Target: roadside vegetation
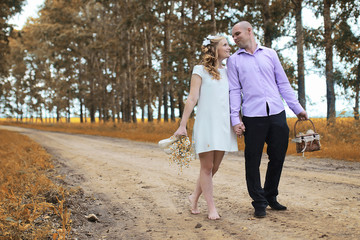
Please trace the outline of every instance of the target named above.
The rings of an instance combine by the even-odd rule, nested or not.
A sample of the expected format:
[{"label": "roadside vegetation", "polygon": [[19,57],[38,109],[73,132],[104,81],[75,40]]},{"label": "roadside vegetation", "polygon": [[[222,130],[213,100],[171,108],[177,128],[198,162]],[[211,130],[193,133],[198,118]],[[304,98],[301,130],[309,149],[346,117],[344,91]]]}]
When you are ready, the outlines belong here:
[{"label": "roadside vegetation", "polygon": [[[33,121],[16,122],[16,120],[2,120],[0,124],[4,124],[50,131],[96,135],[123,138],[132,140],[157,143],[159,140],[170,137],[174,133],[178,126],[178,122],[158,122],[118,123],[111,122],[105,123],[78,123],[76,120],[71,123],[62,122],[56,123],[44,123]],[[320,151],[310,153],[306,152],[304,157],[310,157],[329,158],[341,160],[356,161],[360,161],[360,156],[356,150],[360,148],[360,122],[352,118],[337,118],[335,123],[330,123],[324,118],[312,118],[317,131],[321,137],[321,147]],[[288,125],[290,129],[290,133],[288,154],[302,155],[296,153],[295,143],[290,140],[294,138],[294,130],[295,118],[288,118]],[[310,122],[306,121],[297,124],[297,132],[305,132],[313,127]],[[193,123],[190,119],[188,126],[188,133],[191,137]],[[238,141],[240,150],[244,149],[243,137]]]},{"label": "roadside vegetation", "polygon": [[55,183],[51,178],[61,178],[61,176],[54,176],[53,166],[50,157],[42,147],[27,137],[23,135],[9,131],[0,130],[0,233],[0,239],[68,239],[71,228],[70,212],[66,205],[66,199],[68,192],[60,185]]}]

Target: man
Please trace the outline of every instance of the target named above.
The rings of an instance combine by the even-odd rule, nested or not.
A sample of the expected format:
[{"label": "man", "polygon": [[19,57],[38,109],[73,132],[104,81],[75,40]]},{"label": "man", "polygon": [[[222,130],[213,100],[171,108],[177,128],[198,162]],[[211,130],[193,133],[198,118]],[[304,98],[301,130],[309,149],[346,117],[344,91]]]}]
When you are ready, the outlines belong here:
[{"label": "man", "polygon": [[[286,101],[289,107],[297,116],[300,120],[304,120],[308,119],[307,114],[299,103],[282,67],[277,54],[274,50],[261,46],[256,43],[252,27],[250,23],[243,21],[236,24],[232,30],[232,36],[235,42],[240,49],[229,58],[227,62],[230,96],[231,122],[235,132],[240,138],[243,134],[245,138],[245,161],[247,186],[249,194],[252,199],[252,204],[255,209],[255,217],[266,217],[266,207],[269,206],[275,210],[284,210],[288,209],[277,201],[278,187],[285,157],[288,145],[289,131],[286,120],[286,116],[282,98]],[[259,170],[264,143],[267,143],[267,152],[269,160],[263,189],[261,185],[260,174]],[[239,115],[240,109],[243,116]]]}]

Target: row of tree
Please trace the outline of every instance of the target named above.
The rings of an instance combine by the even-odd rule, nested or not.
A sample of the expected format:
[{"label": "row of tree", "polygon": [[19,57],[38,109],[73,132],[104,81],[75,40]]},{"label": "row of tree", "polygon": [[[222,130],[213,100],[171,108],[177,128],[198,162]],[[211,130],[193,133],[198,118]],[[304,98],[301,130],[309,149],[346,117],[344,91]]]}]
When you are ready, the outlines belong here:
[{"label": "row of tree", "polygon": [[[260,41],[265,46],[272,47],[273,43],[285,36],[292,38],[285,48],[297,48],[297,64],[291,61],[280,56],[291,83],[297,88],[300,103],[306,108],[305,80],[305,49],[311,55],[316,66],[326,75],[328,108],[327,115],[329,120],[335,119],[335,95],[334,86],[336,82],[355,99],[354,114],[357,119],[359,115],[360,59],[359,46],[359,34],[353,26],[358,22],[360,0],[273,0],[245,1],[197,0],[46,0],[36,19],[30,19],[21,31],[6,31],[6,25],[1,25],[4,35],[9,40],[0,46],[1,58],[0,87],[1,111],[19,119],[25,117],[54,118],[58,120],[65,115],[70,122],[70,116],[76,111],[82,123],[88,116],[93,123],[97,115],[101,121],[136,122],[139,114],[143,120],[153,121],[155,111],[159,121],[162,117],[165,121],[175,120],[177,108],[181,116],[185,98],[189,89],[189,80],[193,66],[199,62],[201,43],[206,35],[218,33],[230,33],[232,25],[241,20],[246,20],[252,23]],[[323,18],[324,27],[304,29],[302,11],[304,7],[310,8],[318,18]],[[337,70],[334,66],[334,54],[337,61],[347,67]],[[18,8],[23,1],[18,0],[7,4],[17,2]]]}]

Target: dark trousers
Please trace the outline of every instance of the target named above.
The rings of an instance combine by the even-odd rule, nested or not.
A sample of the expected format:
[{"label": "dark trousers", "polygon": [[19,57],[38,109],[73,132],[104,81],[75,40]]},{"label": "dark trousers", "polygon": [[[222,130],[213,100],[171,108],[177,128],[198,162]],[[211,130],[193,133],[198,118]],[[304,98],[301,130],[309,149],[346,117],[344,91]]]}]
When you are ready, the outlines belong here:
[{"label": "dark trousers", "polygon": [[[268,202],[275,201],[278,194],[278,187],[286,153],[288,147],[289,131],[288,124],[287,126],[285,111],[278,114],[265,117],[243,117],[243,122],[246,129],[244,134],[245,140],[245,156],[246,178],[248,191],[250,196],[253,200],[252,205],[256,208],[267,208]],[[264,145],[265,142],[267,145],[267,152],[269,160],[265,180],[264,187],[262,189],[259,169]]]}]

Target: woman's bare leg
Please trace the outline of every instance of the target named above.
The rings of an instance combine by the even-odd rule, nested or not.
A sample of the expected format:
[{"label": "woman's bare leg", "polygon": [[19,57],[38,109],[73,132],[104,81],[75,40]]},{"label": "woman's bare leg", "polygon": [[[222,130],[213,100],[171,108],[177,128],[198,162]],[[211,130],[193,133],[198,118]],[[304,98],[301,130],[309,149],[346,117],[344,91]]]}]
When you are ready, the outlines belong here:
[{"label": "woman's bare leg", "polygon": [[213,177],[218,170],[224,156],[225,151],[214,151],[214,155],[213,166],[212,175]]},{"label": "woman's bare leg", "polygon": [[[194,214],[199,214],[200,212],[197,205],[198,201],[199,198],[202,192],[202,190],[200,184],[200,175],[199,178],[197,180],[196,186],[194,192],[189,196],[189,200],[191,205],[191,213]],[[219,168],[220,165],[224,155],[224,151],[214,151],[213,165],[212,172],[212,177],[213,177]]]},{"label": "woman's bare leg", "polygon": [[200,176],[197,180],[196,185],[194,192],[190,195],[188,199],[189,199],[191,206],[191,213],[194,214],[199,214],[200,212],[198,208],[198,200],[202,192],[200,184]]},{"label": "woman's bare leg", "polygon": [[199,154],[201,167],[200,170],[200,185],[205,199],[208,207],[208,218],[212,220],[219,219],[220,217],[216,210],[215,205],[213,198],[213,188],[212,175],[213,165],[214,155],[214,151],[210,151],[212,152],[201,153]]}]

